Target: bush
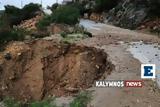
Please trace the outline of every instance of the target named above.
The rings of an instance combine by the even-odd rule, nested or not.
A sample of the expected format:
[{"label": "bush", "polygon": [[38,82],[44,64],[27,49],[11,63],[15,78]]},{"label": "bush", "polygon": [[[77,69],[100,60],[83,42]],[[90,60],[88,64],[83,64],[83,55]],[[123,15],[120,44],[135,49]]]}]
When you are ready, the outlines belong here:
[{"label": "bush", "polygon": [[26,32],[22,29],[14,29],[10,30],[4,30],[0,31],[0,44],[1,46],[6,43],[10,41],[21,41],[25,39],[25,34]]},{"label": "bush", "polygon": [[150,15],[159,16],[160,16],[160,10],[159,12],[160,8],[160,0],[149,0],[149,11]]},{"label": "bush", "polygon": [[107,11],[111,9],[117,5],[119,0],[95,0],[95,6],[94,11],[98,12]]},{"label": "bush", "polygon": [[58,107],[54,104],[55,105],[51,104],[51,101],[54,99],[49,99],[51,100],[45,100],[41,101],[33,102],[32,103],[27,106],[29,107]]},{"label": "bush", "polygon": [[51,101],[55,99],[49,99],[41,101],[38,101],[32,102],[28,104],[22,104],[21,102],[17,102],[15,99],[11,98],[5,98],[4,101],[3,101],[6,107],[58,107],[54,104],[51,104]]},{"label": "bush", "polygon": [[44,16],[43,19],[40,20],[36,25],[39,30],[46,30],[46,27],[50,25],[51,21],[51,16]]},{"label": "bush", "polygon": [[84,93],[80,93],[70,104],[70,107],[87,107],[87,105],[91,100],[92,97],[90,92],[82,92]]},{"label": "bush", "polygon": [[[0,47],[1,49],[3,45],[10,41],[15,41],[13,40],[18,41],[20,41],[25,39],[25,34],[29,32],[26,32],[24,29],[12,28],[9,26],[9,21],[8,23],[7,17],[4,13],[0,18]],[[11,13],[11,10],[10,11]]]},{"label": "bush", "polygon": [[7,18],[10,24],[10,26],[19,24],[21,22],[22,18],[21,12],[22,13],[20,9],[14,6],[7,5],[6,7],[5,5],[5,13],[7,16]]},{"label": "bush", "polygon": [[0,31],[6,30],[10,29],[9,23],[7,19],[7,17],[4,13],[0,18]]},{"label": "bush", "polygon": [[56,10],[59,5],[60,4],[56,3],[54,4],[50,7],[49,8],[53,13],[55,9]]},{"label": "bush", "polygon": [[85,12],[85,5],[81,3],[77,2],[74,2],[67,5],[78,9],[80,13],[80,15],[82,15],[83,16]]},{"label": "bush", "polygon": [[[16,100],[12,98],[7,97],[3,100],[5,107],[60,107],[62,106],[57,106],[55,102],[55,98],[51,98],[40,101],[33,101],[29,103],[23,104],[21,102],[17,102]],[[88,92],[83,92],[78,95],[70,104],[69,107],[87,107],[87,105],[92,99],[92,97],[91,92],[87,91]]]},{"label": "bush", "polygon": [[35,16],[37,11],[40,11],[40,5],[31,3],[27,5],[26,5],[21,9],[18,8],[14,6],[6,5],[5,8],[5,12],[4,13],[8,16],[8,20],[10,24],[10,26],[17,25],[23,20],[26,20],[31,18]]},{"label": "bush", "polygon": [[35,17],[37,11],[40,11],[41,5],[32,3],[29,4],[24,6],[21,11],[22,11],[23,19],[29,19],[33,17]]},{"label": "bush", "polygon": [[74,26],[74,27],[73,31],[69,32],[71,31],[67,32],[62,32],[61,35],[62,39],[60,40],[64,43],[74,43],[76,41],[80,41],[78,40],[84,39],[90,37],[92,37],[92,34],[91,33],[86,31],[87,30],[83,28],[85,27],[79,26]]},{"label": "bush", "polygon": [[3,99],[5,100],[3,101],[6,107],[20,107],[20,103],[18,102],[17,102],[12,98],[6,97],[8,98]]},{"label": "bush", "polygon": [[51,17],[52,22],[58,23],[62,23],[66,24],[73,25],[77,23],[78,23],[80,15],[79,10],[77,8],[69,6],[62,6],[58,8],[54,11],[54,12]]},{"label": "bush", "polygon": [[73,25],[77,23],[78,23],[80,15],[80,10],[77,8],[73,6],[69,5],[61,6],[57,8],[54,7],[56,5],[57,4],[55,4],[51,6],[55,8],[53,9],[55,9],[53,13],[51,14],[53,15],[49,15],[43,16],[45,17],[36,24],[36,25],[39,30],[46,30],[46,27],[50,25],[50,23],[59,23],[64,24]]}]

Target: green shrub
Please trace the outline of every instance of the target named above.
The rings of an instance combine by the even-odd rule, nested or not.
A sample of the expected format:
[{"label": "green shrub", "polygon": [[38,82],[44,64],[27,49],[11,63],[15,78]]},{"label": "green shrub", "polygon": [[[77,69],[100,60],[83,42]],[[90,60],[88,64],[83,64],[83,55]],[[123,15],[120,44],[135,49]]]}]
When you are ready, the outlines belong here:
[{"label": "green shrub", "polygon": [[79,10],[81,16],[82,15],[83,16],[85,12],[85,5],[84,5],[81,3],[77,2],[73,2],[73,3],[68,4],[68,6],[76,8]]},{"label": "green shrub", "polygon": [[25,29],[17,28],[13,28],[11,32],[12,36],[13,34],[13,39],[11,40],[20,41],[21,41],[25,39],[25,35],[28,33]]},{"label": "green shrub", "polygon": [[24,6],[21,11],[22,11],[22,15],[23,19],[29,19],[33,17],[35,17],[37,11],[40,11],[41,5],[32,3],[29,4]]},{"label": "green shrub", "polygon": [[18,8],[14,6],[6,5],[5,8],[5,13],[7,16],[7,18],[10,24],[10,26],[19,24],[21,22],[22,18],[22,14],[21,9]]},{"label": "green shrub", "polygon": [[7,19],[5,14],[1,16],[0,19],[0,48],[2,48],[4,44],[5,44],[10,41],[20,41],[25,39],[25,34],[27,33],[29,32],[27,32],[23,29],[15,28],[11,28],[9,25],[9,23]]},{"label": "green shrub", "polygon": [[[53,98],[46,99],[41,101],[35,101],[28,103],[23,104],[20,102],[18,102],[12,98],[5,98],[3,101],[3,102],[5,106],[6,107],[60,107],[62,106],[57,106],[55,102],[55,99]],[[85,92],[83,92],[78,95],[70,104],[69,107],[87,107],[87,104],[91,101],[92,95],[91,97],[91,92],[87,91]]]},{"label": "green shrub", "polygon": [[[19,102],[18,102],[12,98],[5,98],[3,101],[6,107],[58,107],[54,104],[53,100],[54,102],[54,99],[49,99],[41,101],[37,101],[29,103],[23,104]],[[51,105],[51,100],[53,102]]]},{"label": "green shrub", "polygon": [[54,4],[50,7],[49,8],[53,13],[55,9],[56,10],[59,5],[60,4],[56,3]]},{"label": "green shrub", "polygon": [[14,29],[10,30],[6,30],[0,31],[0,45],[2,45],[10,41],[21,41],[25,39],[25,32],[26,34],[25,30],[21,29]]},{"label": "green shrub", "polygon": [[66,38],[67,34],[68,33],[62,32],[61,35],[62,38]]},{"label": "green shrub", "polygon": [[29,104],[29,107],[58,107],[56,105],[52,103],[51,105],[51,101],[53,101],[53,99],[49,99],[51,100],[45,100],[41,101],[33,102]]},{"label": "green shrub", "polygon": [[26,20],[31,18],[35,16],[37,11],[40,11],[40,5],[31,3],[27,5],[26,5],[21,9],[18,8],[14,6],[8,5],[5,6],[5,12],[3,12],[7,15],[8,19],[9,22],[11,27],[14,25],[18,25],[22,20]]},{"label": "green shrub", "polygon": [[160,8],[160,0],[149,0],[149,11],[150,15],[159,16],[160,16],[160,10],[159,12]]},{"label": "green shrub", "polygon": [[13,98],[8,98],[8,97],[3,100],[3,101],[6,107],[20,107],[20,103],[16,102]]},{"label": "green shrub", "polygon": [[70,107],[87,107],[87,105],[91,100],[91,93],[89,92],[82,92],[84,93],[80,93],[70,104]]},{"label": "green shrub", "polygon": [[1,31],[5,30],[10,29],[9,23],[7,19],[7,17],[4,13],[0,18],[0,31]]},{"label": "green shrub", "polygon": [[77,8],[69,6],[62,6],[58,8],[54,11],[54,12],[51,17],[52,22],[58,23],[62,23],[66,24],[73,25],[77,23],[78,23],[80,15],[79,10]]},{"label": "green shrub", "polygon": [[42,30],[46,30],[46,27],[50,25],[51,21],[51,16],[44,16],[43,19],[40,20],[36,25],[38,29]]},{"label": "green shrub", "polygon": [[54,8],[54,13],[53,11],[52,15],[48,16],[50,15],[44,16],[44,18],[43,19],[39,21],[36,25],[39,30],[46,30],[47,26],[48,26],[52,23],[60,23],[64,24],[73,25],[79,22],[80,12],[80,10],[79,9],[75,7],[70,5],[69,7],[69,5],[61,6],[57,8],[56,6],[58,5],[56,4],[52,6],[51,9]]},{"label": "green shrub", "polygon": [[95,0],[95,4],[94,11],[98,12],[107,11],[111,9],[116,6],[119,0]]}]

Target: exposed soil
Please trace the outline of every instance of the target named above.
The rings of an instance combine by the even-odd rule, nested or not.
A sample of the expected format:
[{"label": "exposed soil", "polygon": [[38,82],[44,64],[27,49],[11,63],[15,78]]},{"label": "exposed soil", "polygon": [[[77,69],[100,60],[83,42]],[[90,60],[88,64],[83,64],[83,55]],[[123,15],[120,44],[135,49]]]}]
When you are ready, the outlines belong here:
[{"label": "exposed soil", "polygon": [[[107,54],[101,50],[94,48],[88,47],[81,45],[80,46],[72,44],[73,45],[56,43],[51,41],[41,40],[37,40],[29,43],[15,42],[17,43],[11,43],[7,46],[5,51],[2,53],[0,53],[0,94],[3,98],[3,96],[11,96],[19,100],[23,101],[36,100],[40,100],[46,97],[51,96],[58,96],[75,94],[79,91],[91,87],[95,80],[102,78],[105,72],[110,73],[112,68],[112,64],[107,61]],[[8,52],[11,59],[5,57]]]}]

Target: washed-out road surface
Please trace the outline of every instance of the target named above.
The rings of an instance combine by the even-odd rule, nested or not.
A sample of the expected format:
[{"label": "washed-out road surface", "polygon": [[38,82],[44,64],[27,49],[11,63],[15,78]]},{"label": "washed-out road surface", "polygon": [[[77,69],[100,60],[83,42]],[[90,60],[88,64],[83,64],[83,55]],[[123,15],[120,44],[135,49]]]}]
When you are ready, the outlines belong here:
[{"label": "washed-out road surface", "polygon": [[[144,81],[143,87],[141,88],[106,88],[100,88],[94,87],[90,90],[94,90],[93,97],[91,104],[94,107],[160,107],[160,94],[157,83],[159,83],[158,80],[158,75],[160,71],[160,38],[158,38],[158,36],[147,34],[141,33],[136,31],[132,31],[127,29],[124,29],[110,25],[100,23],[96,23],[92,21],[82,19],[80,22],[80,25],[83,25],[88,31],[92,32],[94,36],[91,38],[86,39],[79,42],[79,44],[83,44],[92,47],[94,47],[102,49],[109,55],[108,59],[112,62],[115,67],[115,68],[111,73],[111,74],[106,77],[106,80],[140,80]],[[147,63],[156,64],[156,73],[157,79],[154,80],[150,79],[141,79],[141,64],[143,63]]]}]

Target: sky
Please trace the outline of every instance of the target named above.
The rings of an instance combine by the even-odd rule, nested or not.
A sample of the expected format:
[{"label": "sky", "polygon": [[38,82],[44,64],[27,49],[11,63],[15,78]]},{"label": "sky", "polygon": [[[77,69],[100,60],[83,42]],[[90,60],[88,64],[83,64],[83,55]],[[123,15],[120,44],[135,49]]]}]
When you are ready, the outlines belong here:
[{"label": "sky", "polygon": [[[21,8],[21,4],[23,6],[30,3],[39,3],[40,5],[41,1],[41,0],[0,0],[0,10],[3,10],[5,5],[13,5],[17,7]],[[51,6],[53,4],[57,2],[55,1],[58,1],[58,3],[61,3],[63,0],[42,0],[42,2],[43,7]]]}]

